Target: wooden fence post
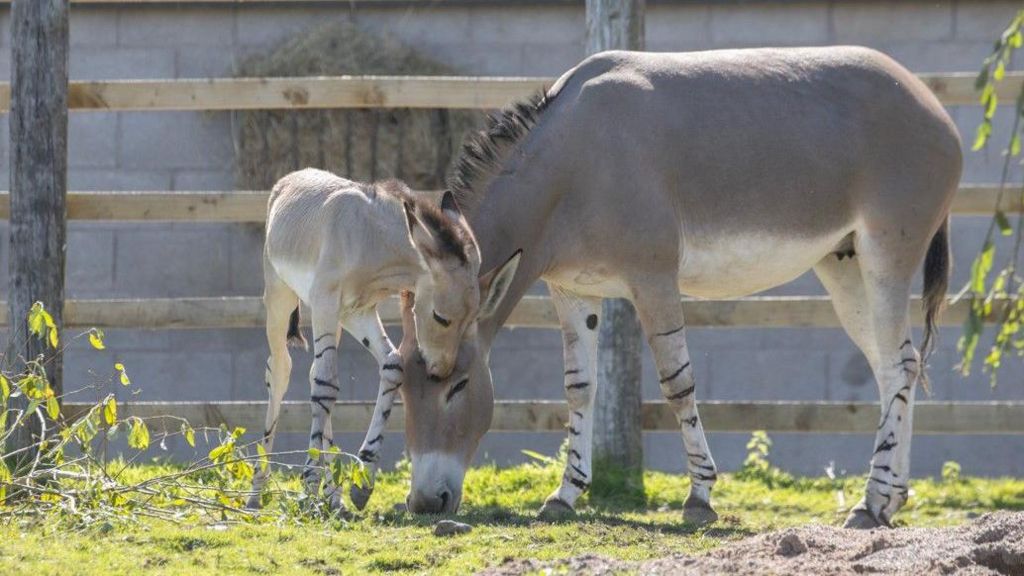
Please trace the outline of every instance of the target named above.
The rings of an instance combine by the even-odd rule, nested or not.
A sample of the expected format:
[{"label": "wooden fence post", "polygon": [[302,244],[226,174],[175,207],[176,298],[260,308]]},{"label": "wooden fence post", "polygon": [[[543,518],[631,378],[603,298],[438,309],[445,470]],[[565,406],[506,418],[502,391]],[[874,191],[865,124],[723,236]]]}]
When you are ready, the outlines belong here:
[{"label": "wooden fence post", "polygon": [[[26,319],[30,308],[35,301],[42,301],[59,328],[63,327],[64,286],[66,241],[67,109],[69,32],[69,0],[14,0],[11,10],[11,39],[10,179],[9,338],[9,364],[17,373],[24,367],[23,360],[32,359],[45,352],[48,356],[46,371],[52,388],[59,397],[62,392],[62,357],[42,341],[28,336]],[[29,430],[15,438],[15,446],[24,446],[31,442]]]},{"label": "wooden fence post", "polygon": [[[600,481],[603,475],[601,469],[610,466],[637,471],[642,469],[643,459],[641,412],[641,333],[635,310],[627,300],[606,300],[603,307],[603,320],[600,328],[598,362],[598,384],[595,402],[594,449],[595,481]],[[644,30],[645,0],[586,0],[587,54],[613,49],[644,50]]]}]

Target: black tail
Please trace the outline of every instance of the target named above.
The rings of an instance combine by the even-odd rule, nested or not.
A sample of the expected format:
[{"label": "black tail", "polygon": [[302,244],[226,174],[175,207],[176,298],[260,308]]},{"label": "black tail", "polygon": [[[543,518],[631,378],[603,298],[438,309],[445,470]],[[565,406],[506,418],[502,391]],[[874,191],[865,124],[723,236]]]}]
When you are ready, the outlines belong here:
[{"label": "black tail", "polygon": [[933,350],[937,333],[936,321],[945,302],[951,271],[951,258],[949,240],[949,216],[932,238],[924,261],[923,304],[925,317],[924,336],[921,348],[922,361],[926,360]]},{"label": "black tail", "polygon": [[287,336],[289,346],[305,349],[307,349],[307,343],[300,330],[300,308],[297,306],[290,316],[289,326]]}]

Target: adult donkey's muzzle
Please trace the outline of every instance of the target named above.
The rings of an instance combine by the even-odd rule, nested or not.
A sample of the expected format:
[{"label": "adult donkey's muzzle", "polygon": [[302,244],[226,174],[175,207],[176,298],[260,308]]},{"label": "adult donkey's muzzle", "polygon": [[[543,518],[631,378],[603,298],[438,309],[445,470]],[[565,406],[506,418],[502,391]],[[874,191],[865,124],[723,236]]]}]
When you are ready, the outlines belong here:
[{"label": "adult donkey's muzzle", "polygon": [[411,490],[407,498],[407,507],[410,512],[418,514],[444,514],[457,512],[462,495],[458,495],[446,486],[445,488],[435,491],[425,492],[418,490]]}]

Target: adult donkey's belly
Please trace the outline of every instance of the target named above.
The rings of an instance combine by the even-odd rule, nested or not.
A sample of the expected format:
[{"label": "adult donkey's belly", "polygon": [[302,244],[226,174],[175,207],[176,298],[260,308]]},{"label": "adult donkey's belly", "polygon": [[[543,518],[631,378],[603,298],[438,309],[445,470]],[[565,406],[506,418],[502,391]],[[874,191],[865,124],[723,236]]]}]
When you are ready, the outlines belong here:
[{"label": "adult donkey's belly", "polygon": [[797,238],[754,233],[735,235],[681,246],[679,286],[681,292],[691,296],[714,299],[742,297],[789,282],[804,273],[832,251],[848,235],[848,230],[838,229],[833,233],[814,238]]}]

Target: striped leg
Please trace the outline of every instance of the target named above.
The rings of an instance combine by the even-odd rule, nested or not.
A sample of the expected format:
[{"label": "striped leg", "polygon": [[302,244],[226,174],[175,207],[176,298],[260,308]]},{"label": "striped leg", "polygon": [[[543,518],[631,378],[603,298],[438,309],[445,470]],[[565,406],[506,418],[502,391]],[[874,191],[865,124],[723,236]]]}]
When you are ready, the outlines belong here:
[{"label": "striped leg", "polygon": [[564,386],[569,409],[569,452],[565,470],[560,487],[547,498],[540,512],[542,517],[555,517],[571,513],[576,501],[591,484],[592,464],[593,407],[596,387],[596,356],[601,308],[601,299],[584,298],[565,292],[549,284],[553,302],[559,316],[563,338],[565,377]]},{"label": "striped leg", "polygon": [[386,333],[376,311],[364,310],[343,319],[344,327],[372,353],[380,368],[380,379],[379,390],[371,422],[359,453],[359,458],[367,469],[370,479],[370,484],[361,488],[353,484],[350,488],[350,497],[357,509],[362,510],[367,503],[372,493],[376,469],[383,441],[383,434],[402,380],[401,358]]},{"label": "striped leg", "polygon": [[921,373],[920,358],[910,339],[908,310],[909,279],[895,283],[895,275],[876,272],[871,269],[872,257],[868,249],[858,250],[856,259],[839,260],[830,256],[815,266],[815,271],[832,297],[833,305],[845,330],[865,355],[874,373],[880,392],[881,414],[864,499],[854,507],[846,521],[846,527],[871,528],[890,525],[891,517],[906,501],[909,491],[909,463],[912,426],[912,407],[916,385]]},{"label": "striped leg", "polygon": [[637,290],[634,303],[648,342],[652,349],[662,392],[674,411],[680,424],[686,455],[687,467],[691,480],[690,494],[684,504],[684,520],[701,525],[716,521],[717,515],[711,506],[710,498],[712,489],[717,479],[717,470],[705,436],[695,400],[696,385],[685,336],[685,326],[677,289],[674,280],[665,284],[662,290]]},{"label": "striped leg", "polygon": [[[265,380],[269,399],[262,442],[265,452],[271,453],[282,401],[288,387],[292,365],[291,357],[287,347],[287,333],[290,314],[300,304],[297,296],[275,277],[268,277],[266,281],[264,301],[267,314],[266,329],[267,339],[271,353],[266,363]],[[247,508],[258,509],[261,505],[261,492],[269,475],[269,465],[265,469],[257,466],[252,485],[252,492],[247,503]]]},{"label": "striped leg", "polygon": [[[337,375],[337,348],[339,341],[339,295],[328,292],[315,292],[311,300],[314,360],[310,373],[310,399],[312,418],[309,448],[327,451],[334,445],[331,422],[331,413],[340,391]],[[329,462],[331,456],[322,454],[316,459],[308,457],[302,474],[307,494],[314,495],[319,493],[323,469]],[[329,475],[323,492],[333,510],[343,510],[344,506],[339,488],[333,484]]]}]

